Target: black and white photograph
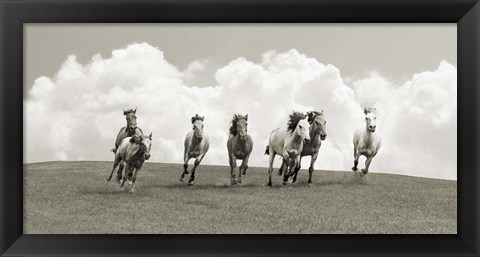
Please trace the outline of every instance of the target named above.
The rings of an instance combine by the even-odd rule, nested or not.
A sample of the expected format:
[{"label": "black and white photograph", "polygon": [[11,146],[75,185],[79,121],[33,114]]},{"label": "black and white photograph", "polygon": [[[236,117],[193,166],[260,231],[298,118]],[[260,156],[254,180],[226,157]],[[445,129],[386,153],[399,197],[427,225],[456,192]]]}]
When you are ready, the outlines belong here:
[{"label": "black and white photograph", "polygon": [[23,234],[457,234],[457,23],[285,24],[213,24],[205,23],[99,24],[25,23],[23,29],[24,50],[23,83],[23,220]]}]

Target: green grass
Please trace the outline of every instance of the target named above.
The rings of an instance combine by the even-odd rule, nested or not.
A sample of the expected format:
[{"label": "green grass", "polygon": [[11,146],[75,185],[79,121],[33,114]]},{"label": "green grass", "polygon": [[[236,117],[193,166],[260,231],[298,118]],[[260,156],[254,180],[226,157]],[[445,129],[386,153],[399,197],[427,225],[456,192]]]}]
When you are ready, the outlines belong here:
[{"label": "green grass", "polygon": [[457,233],[457,182],[451,181],[373,173],[363,177],[350,172],[328,171],[314,171],[314,185],[307,185],[308,171],[300,171],[297,183],[285,186],[281,186],[281,178],[274,171],[272,188],[266,186],[268,177],[266,168],[249,168],[243,184],[229,187],[229,168],[224,166],[213,166],[201,165],[197,171],[195,185],[190,187],[178,181],[182,165],[170,164],[146,163],[138,177],[134,194],[122,191],[116,182],[107,182],[106,178],[111,170],[111,162],[51,162],[24,165],[24,233],[189,233],[377,233],[413,233],[417,234],[448,233]]}]

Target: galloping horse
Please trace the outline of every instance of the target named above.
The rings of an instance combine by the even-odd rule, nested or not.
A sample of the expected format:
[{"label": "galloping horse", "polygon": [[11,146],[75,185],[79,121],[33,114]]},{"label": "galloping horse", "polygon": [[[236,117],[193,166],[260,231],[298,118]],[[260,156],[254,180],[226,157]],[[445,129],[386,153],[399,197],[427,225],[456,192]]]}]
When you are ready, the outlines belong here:
[{"label": "galloping horse", "polygon": [[[251,136],[247,134],[248,118],[248,114],[244,116],[239,114],[235,114],[232,120],[230,130],[230,134],[227,141],[227,146],[229,159],[229,163],[231,168],[231,185],[235,185],[237,182],[242,184],[242,174],[245,175],[248,168],[248,160],[253,148],[253,142]],[[237,159],[243,160],[239,170],[238,180],[235,179],[235,173],[236,163]]]},{"label": "galloping horse", "polygon": [[269,179],[268,186],[272,186],[271,177],[273,170],[273,163],[275,155],[277,154],[283,157],[283,161],[286,168],[290,172],[285,173],[282,184],[286,185],[289,177],[293,175],[294,169],[298,164],[303,147],[304,141],[310,141],[309,128],[309,124],[307,120],[305,120],[305,115],[298,112],[293,112],[289,117],[289,121],[287,125],[287,129],[282,128],[278,128],[272,131],[269,140],[269,144],[266,149],[265,154],[269,154]]},{"label": "galloping horse", "polygon": [[151,143],[152,137],[151,132],[149,136],[144,136],[134,135],[131,137],[126,137],[121,143],[115,154],[113,168],[110,175],[107,179],[109,182],[111,179],[114,171],[118,164],[125,161],[125,172],[120,186],[123,187],[127,179],[130,179],[129,183],[131,187],[131,192],[134,192],[134,186],[136,179],[137,175],[140,171],[142,167],[144,162],[150,158]]},{"label": "galloping horse", "polygon": [[372,160],[378,152],[381,146],[381,139],[379,135],[375,133],[376,127],[376,114],[375,116],[376,108],[365,108],[364,111],[366,123],[366,128],[355,131],[353,136],[354,152],[354,165],[352,169],[355,173],[357,170],[358,160],[361,155],[363,155],[366,157],[365,168],[361,170],[362,174],[364,175],[368,173],[368,170]]},{"label": "galloping horse", "polygon": [[196,115],[190,119],[193,125],[193,129],[186,136],[184,143],[184,169],[181,175],[180,180],[182,183],[185,175],[189,174],[187,169],[188,165],[188,161],[192,158],[195,158],[194,166],[192,170],[188,185],[193,185],[193,181],[195,180],[195,173],[196,169],[199,165],[207,152],[209,148],[209,139],[207,135],[203,131],[204,125],[203,123],[204,117]]},{"label": "galloping horse", "polygon": [[[318,153],[322,143],[321,141],[325,140],[327,136],[326,129],[326,120],[324,119],[323,110],[321,112],[313,111],[307,113],[308,118],[308,122],[310,125],[309,131],[309,135],[311,139],[309,142],[305,142],[303,148],[298,165],[295,170],[292,182],[296,182],[298,172],[301,167],[301,158],[305,156],[311,156],[311,160],[309,170],[309,176],[308,183],[312,185],[312,176],[315,162],[318,156]],[[281,163],[283,164],[279,170],[279,175],[282,175],[282,171],[284,170],[285,163]]]},{"label": "galloping horse", "polygon": [[[131,137],[134,135],[143,136],[143,134],[142,130],[138,127],[137,126],[137,121],[136,112],[137,108],[134,109],[131,109],[123,110],[123,114],[126,116],[127,126],[121,128],[117,135],[117,137],[115,142],[115,146],[116,147],[111,150],[114,154],[115,153],[123,140],[127,137]],[[119,169],[117,172],[117,181],[120,181],[122,177],[122,172],[124,168],[124,164],[123,161],[120,165]]]}]

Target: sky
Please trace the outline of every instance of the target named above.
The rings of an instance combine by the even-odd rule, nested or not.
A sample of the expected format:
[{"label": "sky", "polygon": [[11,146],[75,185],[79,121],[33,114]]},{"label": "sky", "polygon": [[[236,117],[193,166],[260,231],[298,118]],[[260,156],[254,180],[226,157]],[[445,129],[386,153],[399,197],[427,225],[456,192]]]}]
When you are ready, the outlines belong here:
[{"label": "sky", "polygon": [[[353,163],[352,131],[365,126],[363,107],[377,107],[377,134],[382,137],[382,147],[370,166],[370,172],[398,174],[457,180],[457,63],[456,24],[272,24],[254,25],[244,24],[226,25],[204,24],[84,24],[27,24],[24,28],[24,74],[25,146],[24,159],[26,163],[60,160],[113,160],[112,148],[118,131],[125,123],[122,109],[137,108],[138,125],[146,133],[154,133],[150,162],[181,163],[183,158],[183,139],[191,129],[190,117],[197,113],[205,117],[205,133],[210,137],[210,149],[202,163],[228,166],[226,145],[229,123],[234,113],[249,114],[249,131],[255,146],[248,166],[268,166],[268,157],[263,155],[271,130],[286,124],[290,111],[324,110],[327,126],[327,139],[322,143],[315,169],[349,171]],[[302,167],[308,167],[309,158],[303,158]],[[365,159],[360,159],[361,168]]]}]

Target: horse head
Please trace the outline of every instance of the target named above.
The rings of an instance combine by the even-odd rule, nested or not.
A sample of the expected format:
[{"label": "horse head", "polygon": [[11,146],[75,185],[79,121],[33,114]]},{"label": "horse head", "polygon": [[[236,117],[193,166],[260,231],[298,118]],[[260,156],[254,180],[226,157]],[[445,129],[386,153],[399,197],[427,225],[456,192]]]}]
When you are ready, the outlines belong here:
[{"label": "horse head", "polygon": [[193,126],[194,134],[196,138],[201,139],[203,138],[203,131],[204,125],[203,123],[204,117],[200,116],[197,113],[196,116],[192,117],[192,122]]},{"label": "horse head", "polygon": [[239,114],[235,114],[233,117],[232,122],[232,124],[230,128],[230,133],[233,135],[237,135],[237,134],[241,137],[239,138],[243,140],[246,138],[248,127],[248,114],[244,116]]},{"label": "horse head", "polygon": [[310,125],[306,119],[303,119],[298,122],[296,130],[295,130],[298,136],[299,135],[302,139],[303,137],[304,141],[308,143],[311,139],[309,132],[309,129]]},{"label": "horse head", "polygon": [[307,117],[308,115],[308,121],[310,124],[310,130],[314,133],[311,133],[311,137],[316,135],[320,135],[320,140],[325,140],[327,136],[326,129],[326,121],[323,114],[323,109],[321,112],[311,111],[313,112],[308,112]]},{"label": "horse head", "polygon": [[123,110],[125,117],[126,115],[127,127],[127,131],[131,133],[134,133],[137,127],[137,121],[136,112],[137,108],[133,109]]},{"label": "horse head", "polygon": [[365,108],[364,111],[366,123],[366,129],[370,132],[375,132],[376,128],[376,108]]},{"label": "horse head", "polygon": [[310,141],[309,128],[310,126],[305,114],[298,112],[294,112],[289,115],[289,120],[287,124],[288,131],[292,132],[304,139],[306,142]]},{"label": "horse head", "polygon": [[147,161],[150,157],[151,156],[150,153],[152,141],[152,134],[151,132],[149,136],[143,136],[142,139],[142,144],[144,145],[145,149],[145,151],[144,156]]}]

